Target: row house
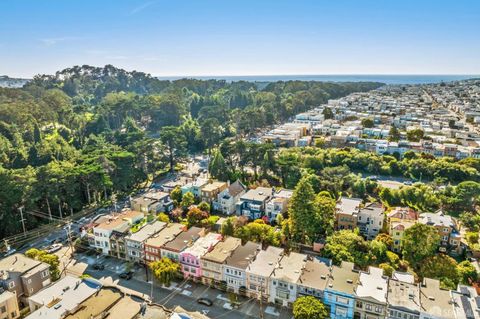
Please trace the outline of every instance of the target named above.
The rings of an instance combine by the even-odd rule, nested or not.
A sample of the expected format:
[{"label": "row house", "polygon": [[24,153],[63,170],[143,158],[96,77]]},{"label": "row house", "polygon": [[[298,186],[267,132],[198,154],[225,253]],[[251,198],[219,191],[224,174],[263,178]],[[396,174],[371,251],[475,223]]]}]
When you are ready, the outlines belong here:
[{"label": "row house", "polygon": [[368,271],[366,272],[361,271],[359,274],[358,283],[355,287],[355,291],[356,299],[354,311],[354,318],[363,319],[382,319],[386,317],[387,309],[388,277],[384,276],[382,269],[374,267],[369,267]]},{"label": "row house", "polygon": [[153,223],[146,225],[136,232],[129,235],[125,237],[125,245],[127,249],[127,259],[132,262],[141,263],[145,263],[145,251],[144,244],[147,239],[161,231],[166,225],[166,223],[158,221],[154,221]]},{"label": "row house", "polygon": [[274,270],[271,276],[270,283],[270,287],[269,302],[285,306],[291,306],[297,298],[298,294],[297,283],[299,279],[307,261],[307,255],[293,252],[288,255],[284,255],[277,266]]},{"label": "row house", "polygon": [[[51,278],[48,264],[29,258],[22,254],[18,253],[4,258],[0,260],[0,290],[4,290],[14,294],[23,304],[26,299],[51,283]],[[6,301],[10,306],[10,294],[5,295]]]},{"label": "row house", "polygon": [[267,300],[270,293],[269,279],[274,270],[278,265],[284,254],[284,249],[270,246],[266,250],[262,250],[257,254],[255,258],[248,266],[246,270],[247,284],[246,283],[248,297]]},{"label": "row house", "polygon": [[15,293],[14,292],[6,291],[1,291],[0,294],[0,318],[3,319],[15,319],[20,318],[20,312],[17,297]]},{"label": "row house", "polygon": [[387,319],[402,319],[406,318],[411,319],[420,319],[421,308],[420,299],[420,293],[418,285],[415,282],[413,274],[394,272],[391,279],[389,280],[387,297],[388,307]]},{"label": "row house", "polygon": [[354,270],[354,264],[349,262],[342,262],[340,266],[332,266],[330,277],[329,277],[327,286],[324,292],[324,303],[330,307],[330,319],[350,319],[354,318],[355,300],[355,290],[359,277],[358,271]]},{"label": "row house", "polygon": [[221,239],[221,235],[216,233],[210,233],[196,240],[192,245],[181,252],[179,259],[184,278],[191,278],[195,280],[200,280],[202,276],[202,268],[201,257],[212,249]]},{"label": "row house", "polygon": [[113,231],[121,231],[128,227],[140,222],[144,219],[144,213],[136,211],[128,210],[120,213],[106,216],[104,217],[102,222],[98,224],[93,227],[93,234],[92,242],[94,247],[99,250],[105,255],[110,255],[110,238]]},{"label": "row house", "polygon": [[122,226],[112,231],[109,240],[110,247],[109,251],[109,255],[116,258],[124,260],[128,259],[127,258],[127,251],[125,242],[125,238],[130,234],[130,226],[128,223],[124,223]]},{"label": "row house", "polygon": [[323,293],[327,287],[328,282],[330,275],[330,266],[325,263],[320,261],[316,259],[312,259],[307,261],[299,279],[297,283],[298,295],[301,296],[312,296],[317,298],[323,301],[324,295]]},{"label": "row house", "polygon": [[222,191],[217,195],[217,199],[213,203],[213,210],[217,211],[227,215],[231,215],[235,213],[236,209],[236,204],[240,199],[242,195],[244,195],[247,190],[246,186],[242,184],[239,180],[237,180]]},{"label": "row house", "polygon": [[201,257],[202,271],[202,282],[207,285],[218,285],[225,281],[224,274],[224,266],[227,260],[236,249],[238,247],[241,245],[241,240],[238,238],[232,237],[228,237],[216,244],[213,249],[205,254]]},{"label": "row house", "polygon": [[145,249],[146,261],[148,262],[159,261],[162,257],[161,250],[164,245],[173,240],[180,234],[186,230],[186,226],[178,223],[169,223],[166,227],[146,240],[144,245]]},{"label": "row house", "polygon": [[205,235],[205,229],[197,227],[192,227],[186,231],[182,232],[172,240],[164,244],[161,248],[161,257],[167,257],[170,259],[178,262],[180,257],[180,253],[184,250],[192,245],[199,238]]},{"label": "row house", "polygon": [[234,292],[239,293],[242,289],[244,293],[246,289],[246,270],[251,261],[252,261],[261,248],[259,244],[250,241],[245,244],[238,246],[232,253],[225,261],[224,268],[224,279],[226,283],[228,290]]},{"label": "row house", "polygon": [[257,188],[248,190],[245,194],[244,193],[236,204],[236,211],[237,215],[241,216],[245,216],[251,219],[258,219],[265,215],[265,211],[266,203],[272,198],[274,194],[274,190],[272,188],[262,187]]}]

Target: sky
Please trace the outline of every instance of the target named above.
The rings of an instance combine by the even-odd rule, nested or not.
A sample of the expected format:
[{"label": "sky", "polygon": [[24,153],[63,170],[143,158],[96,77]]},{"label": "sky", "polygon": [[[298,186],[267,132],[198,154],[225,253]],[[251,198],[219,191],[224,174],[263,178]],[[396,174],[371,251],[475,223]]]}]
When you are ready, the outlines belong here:
[{"label": "sky", "polygon": [[0,0],[0,75],[29,78],[37,74],[51,74],[64,68],[85,64],[99,66],[110,64],[129,70],[142,71],[158,76],[357,74],[480,74],[480,0],[237,0]]}]

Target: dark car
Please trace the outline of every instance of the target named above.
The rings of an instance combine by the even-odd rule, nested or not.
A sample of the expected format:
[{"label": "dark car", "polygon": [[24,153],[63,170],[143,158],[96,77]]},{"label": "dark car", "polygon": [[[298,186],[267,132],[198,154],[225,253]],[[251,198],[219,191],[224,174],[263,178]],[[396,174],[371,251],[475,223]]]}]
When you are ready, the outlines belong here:
[{"label": "dark car", "polygon": [[130,280],[132,278],[133,274],[133,272],[129,271],[128,272],[124,272],[119,275],[119,276],[121,279]]},{"label": "dark car", "polygon": [[102,264],[94,264],[93,267],[93,269],[98,270],[104,270],[105,268],[106,267]]},{"label": "dark car", "polygon": [[197,303],[207,306],[211,306],[213,305],[213,301],[207,298],[199,298],[198,300],[197,298]]}]

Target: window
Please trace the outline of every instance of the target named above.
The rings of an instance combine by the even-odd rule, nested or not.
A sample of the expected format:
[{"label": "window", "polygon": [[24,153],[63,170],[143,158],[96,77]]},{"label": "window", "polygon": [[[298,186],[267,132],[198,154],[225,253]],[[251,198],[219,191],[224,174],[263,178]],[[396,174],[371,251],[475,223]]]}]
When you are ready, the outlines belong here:
[{"label": "window", "polygon": [[9,282],[8,285],[9,289],[11,289],[15,287],[15,282],[13,281]]},{"label": "window", "polygon": [[3,306],[1,307],[0,308],[0,313],[5,313],[6,312],[6,308],[7,307]]},{"label": "window", "polygon": [[27,282],[29,284],[31,284],[32,280],[30,279],[28,279]]}]

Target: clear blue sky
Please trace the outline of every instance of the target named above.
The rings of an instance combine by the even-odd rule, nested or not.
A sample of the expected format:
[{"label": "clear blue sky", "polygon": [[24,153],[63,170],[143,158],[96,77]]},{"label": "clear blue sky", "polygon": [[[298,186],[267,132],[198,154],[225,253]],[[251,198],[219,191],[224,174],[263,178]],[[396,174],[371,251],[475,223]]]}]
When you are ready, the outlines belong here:
[{"label": "clear blue sky", "polygon": [[480,0],[474,0],[268,0],[10,0],[0,0],[0,74],[27,77],[40,73],[50,74],[62,68],[85,64],[100,66],[110,64],[130,70],[144,71],[156,75],[262,75],[313,74],[480,74]]}]

